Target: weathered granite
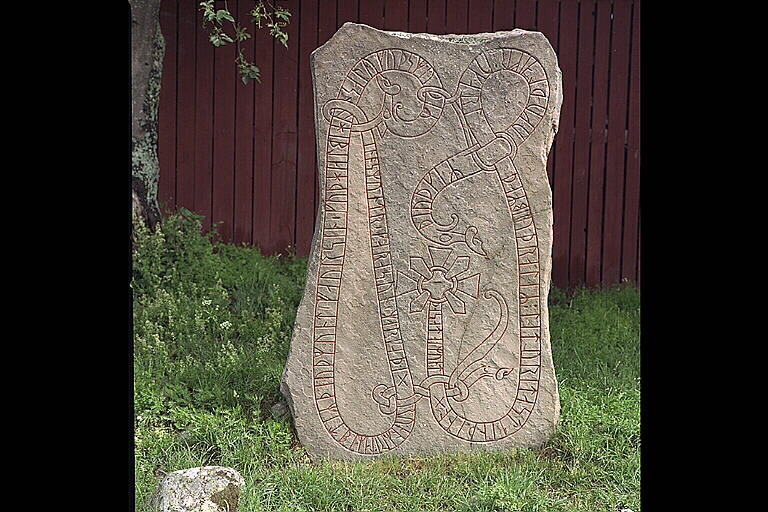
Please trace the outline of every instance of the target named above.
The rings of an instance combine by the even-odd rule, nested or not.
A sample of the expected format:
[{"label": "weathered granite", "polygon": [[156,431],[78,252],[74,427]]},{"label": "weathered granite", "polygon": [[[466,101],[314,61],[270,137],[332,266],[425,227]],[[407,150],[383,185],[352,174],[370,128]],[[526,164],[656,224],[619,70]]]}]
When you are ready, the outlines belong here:
[{"label": "weathered granite", "polygon": [[347,22],[328,42],[312,53],[321,202],[309,261],[306,288],[298,312],[281,388],[290,406],[298,436],[312,458],[355,459],[386,455],[493,450],[542,445],[552,433],[559,418],[559,397],[550,348],[547,301],[550,284],[552,237],[552,201],[545,163],[556,132],[562,100],[561,73],[552,47],[542,33],[519,30],[462,36],[387,32]]},{"label": "weathered granite", "polygon": [[205,466],[171,472],[163,478],[150,501],[150,509],[162,512],[237,512],[241,489],[244,484],[244,480],[240,474],[232,468],[217,466]]}]

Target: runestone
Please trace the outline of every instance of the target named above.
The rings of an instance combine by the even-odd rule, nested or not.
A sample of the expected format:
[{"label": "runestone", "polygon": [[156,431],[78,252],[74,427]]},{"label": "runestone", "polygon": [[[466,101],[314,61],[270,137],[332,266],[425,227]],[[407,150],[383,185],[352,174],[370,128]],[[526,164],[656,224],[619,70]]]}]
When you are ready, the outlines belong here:
[{"label": "runestone", "polygon": [[368,459],[382,456],[481,451],[540,446],[551,436],[559,420],[560,404],[550,345],[547,299],[550,285],[552,241],[552,195],[546,171],[547,157],[557,130],[562,98],[562,81],[555,51],[542,33],[519,30],[471,35],[436,35],[381,31],[363,24],[345,23],[330,40],[312,53],[320,203],[308,265],[306,287],[298,311],[281,387],[291,411],[298,437],[312,459]]}]

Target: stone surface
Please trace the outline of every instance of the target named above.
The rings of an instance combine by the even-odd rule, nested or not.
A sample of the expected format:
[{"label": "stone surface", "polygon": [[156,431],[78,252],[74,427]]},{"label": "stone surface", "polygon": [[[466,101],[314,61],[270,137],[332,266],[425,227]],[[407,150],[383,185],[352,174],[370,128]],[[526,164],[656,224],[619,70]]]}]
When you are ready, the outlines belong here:
[{"label": "stone surface", "polygon": [[306,288],[298,312],[282,387],[292,413],[299,438],[312,458],[355,459],[386,455],[493,450],[542,445],[553,432],[559,417],[559,397],[550,348],[547,301],[550,282],[552,235],[552,202],[545,162],[557,128],[562,97],[561,75],[552,46],[541,33],[518,30],[488,34],[440,36],[381,31],[364,25],[348,23],[312,54],[321,202],[309,261]]},{"label": "stone surface", "polygon": [[240,474],[232,468],[217,466],[206,466],[172,472],[164,477],[152,499],[151,508],[161,512],[237,512],[241,488],[244,484],[244,480]]}]

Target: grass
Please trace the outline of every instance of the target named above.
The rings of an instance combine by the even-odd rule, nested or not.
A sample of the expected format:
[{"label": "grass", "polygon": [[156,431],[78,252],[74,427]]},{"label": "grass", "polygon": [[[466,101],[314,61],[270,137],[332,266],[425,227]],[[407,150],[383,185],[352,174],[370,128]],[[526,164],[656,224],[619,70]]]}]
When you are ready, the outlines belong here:
[{"label": "grass", "polygon": [[551,341],[561,397],[561,419],[557,431],[543,449],[488,454],[380,459],[369,463],[311,463],[293,435],[289,422],[271,416],[269,408],[280,399],[279,384],[297,308],[303,289],[307,260],[291,257],[264,257],[255,249],[215,243],[199,233],[200,218],[184,211],[169,217],[155,234],[137,225],[134,232],[134,377],[136,492],[138,511],[165,472],[203,465],[225,465],[239,470],[246,482],[240,502],[240,512],[357,511],[512,511],[617,512],[623,507],[640,512],[640,421],[639,292],[629,286],[603,291],[577,290],[569,294],[555,289],[550,292]]}]

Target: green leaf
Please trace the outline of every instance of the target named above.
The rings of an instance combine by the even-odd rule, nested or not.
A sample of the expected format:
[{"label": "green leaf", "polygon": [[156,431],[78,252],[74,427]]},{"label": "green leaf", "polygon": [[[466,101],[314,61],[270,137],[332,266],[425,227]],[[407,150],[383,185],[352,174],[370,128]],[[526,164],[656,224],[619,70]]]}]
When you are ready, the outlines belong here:
[{"label": "green leaf", "polygon": [[203,12],[203,16],[206,21],[213,21],[215,16],[213,8],[213,1],[211,0],[209,1],[201,2],[200,5]]},{"label": "green leaf", "polygon": [[222,18],[228,20],[232,22],[236,22],[235,21],[230,12],[224,9],[221,9],[216,12],[215,16],[217,21],[221,22]]},{"label": "green leaf", "polygon": [[275,12],[276,17],[285,21],[288,22],[290,21],[289,18],[292,15],[289,11],[279,8]]},{"label": "green leaf", "polygon": [[236,39],[239,41],[243,41],[251,37],[251,36],[245,28],[240,26],[241,25],[237,25],[236,30]]},{"label": "green leaf", "polygon": [[258,67],[254,65],[246,65],[240,67],[241,79],[246,86],[251,79],[257,80],[255,81],[260,82],[260,75]]},{"label": "green leaf", "polygon": [[257,25],[258,29],[262,28],[261,23],[262,19],[266,17],[266,11],[264,5],[261,3],[252,9],[250,13],[252,17],[252,22]]},{"label": "green leaf", "polygon": [[200,2],[201,9],[206,17],[214,12],[213,9],[213,4],[214,4],[213,0],[208,0],[210,1],[206,1]]}]

